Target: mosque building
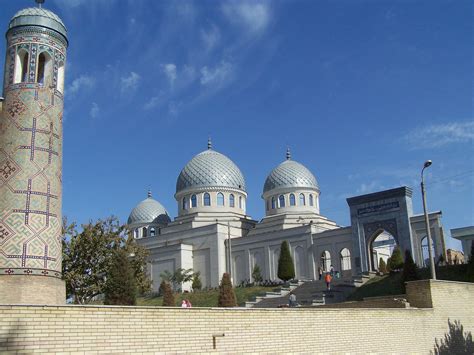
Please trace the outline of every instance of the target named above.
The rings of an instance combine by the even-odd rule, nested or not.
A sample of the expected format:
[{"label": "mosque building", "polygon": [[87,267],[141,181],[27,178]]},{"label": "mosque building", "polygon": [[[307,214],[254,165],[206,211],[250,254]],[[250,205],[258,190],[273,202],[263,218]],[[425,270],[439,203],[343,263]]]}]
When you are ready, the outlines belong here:
[{"label": "mosque building", "polygon": [[[292,159],[289,149],[284,161],[272,170],[264,182],[262,195],[265,217],[260,221],[253,220],[246,212],[247,195],[244,175],[235,163],[225,155],[214,150],[209,139],[207,149],[193,157],[182,169],[177,179],[175,197],[178,207],[178,215],[173,221],[164,206],[152,198],[151,193],[132,210],[128,219],[127,228],[140,245],[149,250],[148,270],[153,282],[153,288],[157,291],[161,281],[160,274],[166,271],[172,272],[179,268],[198,270],[204,287],[217,287],[224,272],[230,272],[234,283],[252,282],[252,272],[257,264],[264,280],[278,281],[277,271],[281,242],[288,241],[293,259],[297,279],[317,279],[319,267],[326,271],[332,267],[341,273],[342,277],[351,277],[362,272],[377,271],[380,258],[387,260],[396,244],[403,250],[409,249],[418,265],[425,265],[426,233],[423,215],[414,215],[412,209],[412,190],[407,187],[402,187],[347,199],[351,211],[351,226],[344,227],[320,214],[320,188],[314,174],[307,167]],[[445,255],[443,231],[441,221],[441,211],[429,214],[436,256]],[[190,283],[182,285],[184,290],[190,290]]]}]

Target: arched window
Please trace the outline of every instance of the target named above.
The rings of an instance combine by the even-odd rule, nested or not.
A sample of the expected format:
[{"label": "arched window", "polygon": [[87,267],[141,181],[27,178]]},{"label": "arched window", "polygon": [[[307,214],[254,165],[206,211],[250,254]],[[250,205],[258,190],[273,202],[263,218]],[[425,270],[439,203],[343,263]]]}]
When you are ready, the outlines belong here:
[{"label": "arched window", "polygon": [[143,227],[142,232],[142,236],[143,238],[147,237],[147,231],[146,227]]},{"label": "arched window", "polygon": [[135,238],[139,238],[139,231],[140,230],[136,229],[134,231],[134,236]]},{"label": "arched window", "polygon": [[330,251],[324,251],[321,255],[321,259],[320,261],[323,271],[328,272],[330,271],[331,265],[331,256],[329,252]]},{"label": "arched window", "polygon": [[186,197],[183,197],[182,202],[182,208],[183,210],[187,210],[187,202]]},{"label": "arched window", "polygon": [[191,197],[191,206],[192,208],[197,207],[197,199],[196,195],[193,194]]},{"label": "arched window", "polygon": [[205,193],[203,198],[204,206],[211,206],[210,194],[209,193]]},{"label": "arched window", "polygon": [[233,194],[230,194],[229,199],[229,206],[231,207],[235,207],[235,198]]},{"label": "arched window", "polygon": [[64,62],[61,61],[59,64],[58,68],[57,77],[57,90],[61,92],[62,93],[64,89],[64,75],[65,67]]},{"label": "arched window", "polygon": [[28,52],[24,49],[20,49],[22,50],[19,50],[16,57],[15,72],[15,78],[14,82],[17,83],[23,82],[27,82],[28,76],[29,60],[29,56]]},{"label": "arched window", "polygon": [[345,248],[340,251],[340,255],[341,269],[342,271],[346,270],[350,270],[351,268],[350,252],[348,248]]},{"label": "arched window", "polygon": [[268,212],[270,205],[270,203],[267,199],[266,204],[266,209]]},{"label": "arched window", "polygon": [[151,228],[150,231],[150,237],[154,237],[156,235],[155,228]]},{"label": "arched window", "polygon": [[51,57],[47,52],[43,52],[39,54],[38,59],[37,78],[37,82],[46,86],[46,85],[50,85],[50,80],[52,72],[51,63],[52,62]]},{"label": "arched window", "polygon": [[223,194],[219,192],[217,195],[217,205],[220,206],[224,206],[224,196]]},{"label": "arched window", "polygon": [[239,196],[239,208],[242,209],[243,209],[243,207],[242,196]]},{"label": "arched window", "polygon": [[309,196],[309,205],[312,206],[314,205],[313,195],[311,193]]},{"label": "arched window", "polygon": [[280,208],[285,207],[285,200],[284,195],[280,195],[279,198],[279,206]]},{"label": "arched window", "polygon": [[275,209],[276,205],[275,207],[275,197],[272,197],[271,201],[271,205],[272,209]]},{"label": "arched window", "polygon": [[290,194],[289,198],[290,204],[290,206],[295,206],[296,204],[295,196],[294,194]]},{"label": "arched window", "polygon": [[302,192],[299,196],[299,203],[301,206],[305,206],[305,196]]}]

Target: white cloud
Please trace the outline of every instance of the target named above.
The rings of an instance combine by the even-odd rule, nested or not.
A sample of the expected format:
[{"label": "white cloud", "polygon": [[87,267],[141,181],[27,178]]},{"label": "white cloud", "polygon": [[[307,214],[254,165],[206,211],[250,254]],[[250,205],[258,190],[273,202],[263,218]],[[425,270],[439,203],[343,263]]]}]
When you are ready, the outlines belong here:
[{"label": "white cloud", "polygon": [[170,86],[174,86],[177,76],[177,68],[175,64],[171,63],[167,64],[163,64],[162,66],[162,69],[167,78],[169,82]]},{"label": "white cloud", "polygon": [[232,64],[228,62],[222,61],[221,63],[213,68],[208,68],[210,67],[204,66],[201,70],[201,76],[200,81],[202,85],[208,85],[221,86],[227,82],[232,76],[234,68]]},{"label": "white cloud", "polygon": [[378,182],[377,181],[373,181],[367,184],[363,183],[357,188],[357,194],[365,194],[378,191],[385,189],[385,187]]},{"label": "white cloud", "polygon": [[238,25],[250,32],[255,34],[264,31],[270,22],[270,7],[268,2],[256,1],[232,1],[222,5],[222,11],[229,21]]},{"label": "white cloud", "polygon": [[159,106],[163,104],[164,100],[164,94],[165,93],[161,92],[157,95],[152,97],[147,101],[143,107],[144,110],[150,110]]},{"label": "white cloud", "polygon": [[205,49],[208,51],[212,50],[219,42],[221,37],[220,31],[219,29],[216,25],[212,25],[208,30],[201,29],[201,34],[200,32],[201,39],[204,44]]},{"label": "white cloud", "polygon": [[127,91],[135,91],[141,78],[140,75],[132,71],[129,75],[125,77],[121,77],[120,82],[121,80],[121,89],[122,93],[126,92]]},{"label": "white cloud", "polygon": [[90,111],[90,116],[93,118],[97,118],[100,112],[100,110],[99,105],[95,102],[93,102]]},{"label": "white cloud", "polygon": [[73,81],[70,86],[66,89],[67,94],[69,95],[73,95],[77,94],[80,90],[87,89],[91,89],[95,84],[95,80],[93,77],[85,75],[81,75],[81,76],[73,80]]},{"label": "white cloud", "polygon": [[407,143],[411,149],[416,149],[435,148],[444,146],[455,143],[466,143],[474,141],[474,121],[468,121],[466,122],[452,122],[444,124],[431,125],[414,130],[403,137],[403,140]]}]

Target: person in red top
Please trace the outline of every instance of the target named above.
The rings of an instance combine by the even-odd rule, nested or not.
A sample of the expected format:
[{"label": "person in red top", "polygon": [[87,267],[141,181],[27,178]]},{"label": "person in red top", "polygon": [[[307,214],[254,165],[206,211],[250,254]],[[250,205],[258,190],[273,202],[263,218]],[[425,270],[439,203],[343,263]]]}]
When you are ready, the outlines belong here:
[{"label": "person in red top", "polygon": [[332,278],[330,274],[331,273],[326,273],[325,277],[325,281],[327,286],[327,290],[331,290],[330,289]]}]

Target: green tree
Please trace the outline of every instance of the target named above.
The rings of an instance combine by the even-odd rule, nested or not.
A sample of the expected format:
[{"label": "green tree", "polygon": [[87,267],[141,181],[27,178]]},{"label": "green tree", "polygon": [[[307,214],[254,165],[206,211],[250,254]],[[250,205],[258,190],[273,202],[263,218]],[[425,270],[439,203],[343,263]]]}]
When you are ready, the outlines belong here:
[{"label": "green tree", "polygon": [[389,268],[390,266],[391,271],[395,271],[399,270],[403,268],[403,258],[400,250],[398,246],[396,247],[395,247],[392,254],[390,258],[390,263]]},{"label": "green tree", "polygon": [[295,276],[295,272],[294,268],[293,259],[292,259],[287,241],[283,241],[281,245],[280,254],[278,261],[278,271],[277,275],[281,280],[286,281],[293,279]]},{"label": "green tree", "polygon": [[384,274],[387,273],[387,267],[386,263],[382,257],[380,257],[379,262],[379,272]]},{"label": "green tree", "polygon": [[237,306],[236,296],[234,291],[230,277],[229,273],[224,273],[221,282],[219,289],[218,306],[221,307],[233,307]]},{"label": "green tree", "polygon": [[146,267],[147,263],[146,261],[149,255],[149,251],[144,247],[139,245],[133,237],[129,236],[125,243],[124,248],[129,256],[131,267],[132,268],[137,287],[138,294],[142,295],[146,294],[150,292],[152,288],[152,281],[147,273]]},{"label": "green tree", "polygon": [[114,251],[112,261],[110,265],[110,269],[108,272],[104,292],[105,293],[104,304],[111,305],[136,305],[137,287],[134,275],[134,271],[132,267],[128,253],[125,249],[118,249]]},{"label": "green tree", "polygon": [[163,280],[160,285],[159,292],[163,297],[163,301],[162,305],[172,307],[176,306],[174,294],[168,281]]},{"label": "green tree", "polygon": [[387,260],[386,267],[387,272],[391,272],[392,271],[391,268],[391,260],[390,256]]},{"label": "green tree", "polygon": [[435,340],[434,354],[439,355],[449,355],[453,354],[466,355],[470,355],[474,354],[474,343],[471,332],[464,332],[463,326],[460,322],[455,320],[452,324],[448,318],[449,332],[445,334],[444,339],[441,339],[438,343],[438,339]]},{"label": "green tree", "polygon": [[405,289],[405,282],[419,280],[420,278],[418,273],[418,269],[413,259],[409,250],[405,250],[405,261],[403,265],[402,280],[402,288]]},{"label": "green tree", "polygon": [[174,292],[175,291],[181,291],[182,284],[193,280],[193,271],[190,267],[190,269],[178,268],[172,273],[168,270],[163,271],[160,275],[161,279],[166,281],[172,284]]},{"label": "green tree", "polygon": [[63,256],[62,271],[66,286],[67,298],[73,297],[74,303],[83,304],[90,303],[95,297],[105,292],[105,286],[115,250],[122,249],[126,251],[131,260],[132,268],[140,290],[145,290],[151,285],[145,270],[147,252],[134,241],[127,237],[117,218],[111,217],[82,225],[82,232],[78,231],[75,223],[69,224],[64,218],[62,232]]},{"label": "green tree", "polygon": [[261,275],[261,271],[259,266],[260,265],[256,264],[255,265],[252,272],[252,276],[253,280],[257,285],[261,282],[263,281],[263,279]]},{"label": "green tree", "polygon": [[200,279],[200,272],[198,271],[193,274],[192,285],[192,287],[193,291],[197,291],[202,289],[202,283]]}]

